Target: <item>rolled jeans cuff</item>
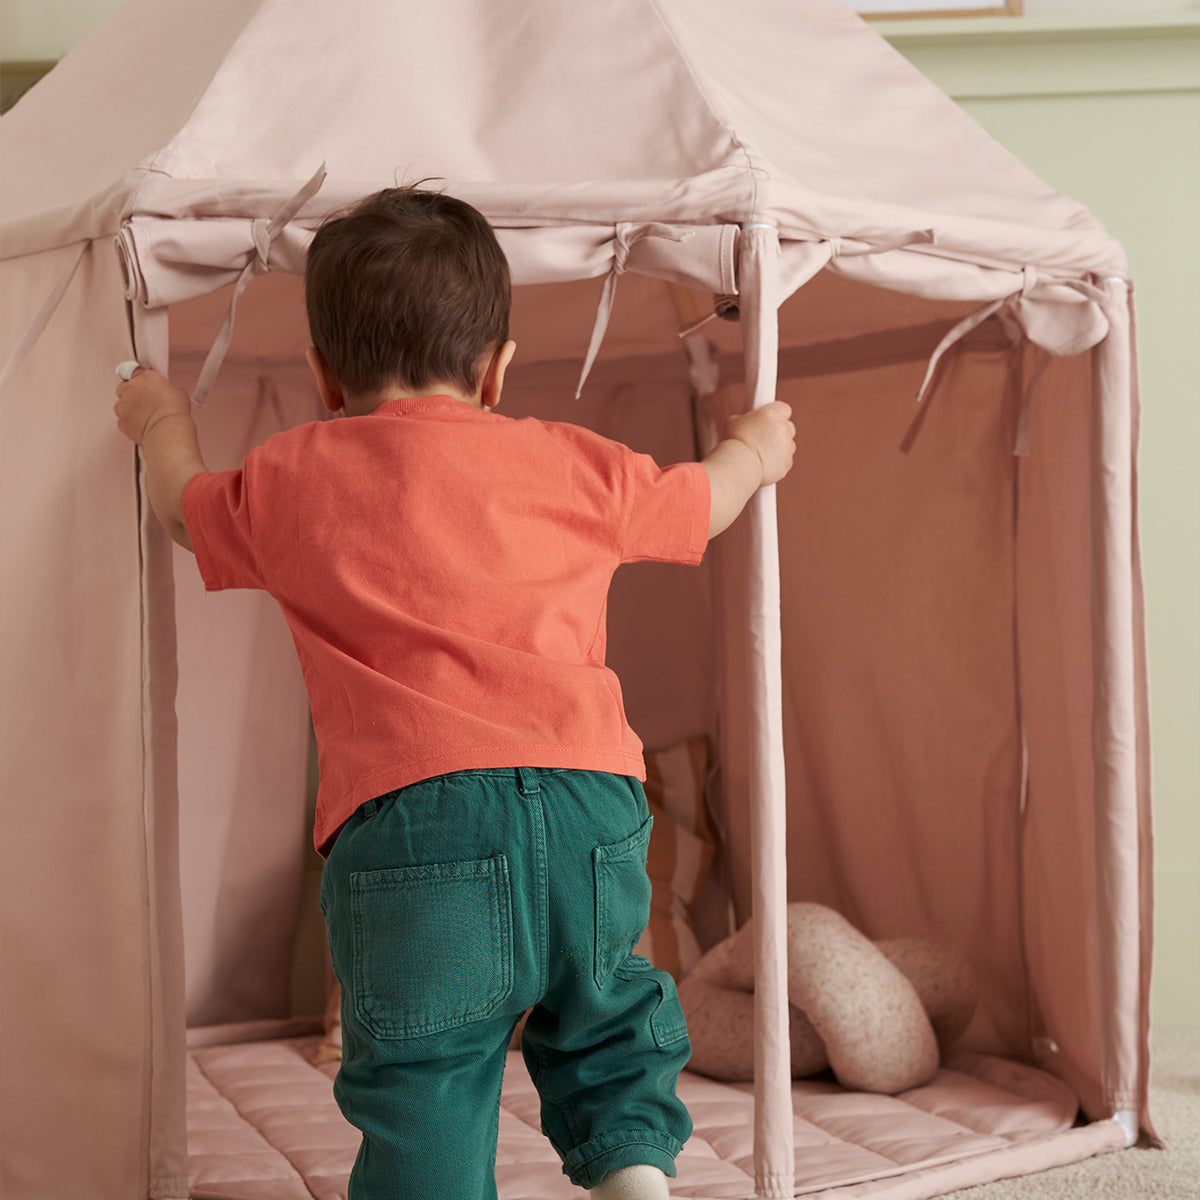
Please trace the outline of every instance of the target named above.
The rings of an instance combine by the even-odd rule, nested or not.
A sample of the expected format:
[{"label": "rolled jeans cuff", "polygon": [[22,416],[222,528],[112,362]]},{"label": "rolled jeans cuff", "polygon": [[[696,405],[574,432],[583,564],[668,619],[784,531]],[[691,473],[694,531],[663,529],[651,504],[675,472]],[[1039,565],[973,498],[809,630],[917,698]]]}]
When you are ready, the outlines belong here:
[{"label": "rolled jeans cuff", "polygon": [[670,1177],[676,1177],[675,1159],[682,1149],[681,1143],[667,1135],[645,1130],[617,1130],[596,1137],[563,1156],[563,1169],[574,1185],[587,1189],[597,1186],[608,1172],[625,1167],[644,1164],[657,1167]]}]

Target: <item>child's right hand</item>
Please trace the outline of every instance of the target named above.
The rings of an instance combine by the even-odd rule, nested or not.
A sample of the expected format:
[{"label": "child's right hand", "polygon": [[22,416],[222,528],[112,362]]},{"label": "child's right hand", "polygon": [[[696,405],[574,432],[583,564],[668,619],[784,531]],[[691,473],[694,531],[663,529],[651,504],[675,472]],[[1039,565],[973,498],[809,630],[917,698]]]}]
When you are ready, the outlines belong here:
[{"label": "child's right hand", "polygon": [[140,445],[144,443],[147,433],[164,419],[173,416],[182,416],[191,421],[190,401],[186,393],[158,372],[140,367],[129,380],[118,383],[116,390],[118,399],[114,409],[120,431],[131,440]]},{"label": "child's right hand", "polygon": [[792,466],[795,452],[796,429],[791,419],[792,409],[786,402],[773,401],[755,410],[729,418],[725,426],[725,437],[739,440],[751,447],[758,454],[763,470],[762,486],[775,483],[787,475]]}]

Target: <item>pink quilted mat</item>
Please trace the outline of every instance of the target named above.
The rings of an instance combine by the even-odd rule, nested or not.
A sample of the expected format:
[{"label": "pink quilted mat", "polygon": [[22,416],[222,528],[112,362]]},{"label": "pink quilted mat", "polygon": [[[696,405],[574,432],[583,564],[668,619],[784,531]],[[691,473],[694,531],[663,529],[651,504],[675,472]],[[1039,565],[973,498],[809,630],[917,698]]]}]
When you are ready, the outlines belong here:
[{"label": "pink quilted mat", "polygon": [[[1121,1130],[1111,1121],[1075,1127],[1076,1099],[1061,1082],[1040,1071],[1001,1059],[961,1055],[951,1058],[929,1085],[892,1097],[850,1092],[823,1080],[798,1081],[794,1088],[797,1172],[796,1195],[845,1199],[862,1196],[890,1200],[918,1200],[998,1178],[1041,1170],[1121,1146]],[[308,1062],[320,1038],[306,1037],[197,1048],[188,1053],[188,1128],[192,1200],[343,1200],[359,1137],[337,1111],[330,1086],[337,1064],[314,1067]],[[720,1083],[684,1072],[679,1091],[693,1117],[695,1131],[679,1160],[671,1195],[699,1200],[743,1200],[754,1196],[752,1100],[749,1086]],[[568,1182],[538,1127],[538,1099],[518,1054],[512,1052],[504,1082],[497,1173],[500,1200],[553,1200],[587,1195]]]}]

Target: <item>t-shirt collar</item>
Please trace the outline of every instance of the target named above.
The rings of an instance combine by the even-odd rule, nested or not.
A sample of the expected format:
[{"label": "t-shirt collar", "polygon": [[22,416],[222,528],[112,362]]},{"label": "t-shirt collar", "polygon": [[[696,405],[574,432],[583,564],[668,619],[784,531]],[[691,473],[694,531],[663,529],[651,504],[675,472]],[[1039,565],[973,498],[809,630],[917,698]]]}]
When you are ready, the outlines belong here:
[{"label": "t-shirt collar", "polygon": [[452,396],[444,394],[413,397],[403,397],[386,402],[375,409],[373,415],[404,416],[425,412],[437,412],[466,419],[477,418],[486,415],[485,411]]}]

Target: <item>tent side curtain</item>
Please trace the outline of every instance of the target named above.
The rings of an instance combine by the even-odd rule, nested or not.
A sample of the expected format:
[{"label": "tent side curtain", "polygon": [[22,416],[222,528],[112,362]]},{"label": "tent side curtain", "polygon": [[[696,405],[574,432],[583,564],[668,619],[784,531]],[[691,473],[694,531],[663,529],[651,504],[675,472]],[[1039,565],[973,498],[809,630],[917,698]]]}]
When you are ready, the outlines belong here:
[{"label": "tent side curtain", "polygon": [[[40,339],[9,381],[0,422],[5,548],[21,551],[22,568],[6,575],[1,671],[6,696],[21,701],[2,705],[4,749],[0,790],[14,801],[6,810],[9,851],[0,870],[5,918],[5,985],[0,1002],[6,1096],[0,1118],[5,1180],[13,1195],[116,1198],[186,1195],[186,1150],[182,1141],[183,1075],[171,1076],[167,1058],[182,1064],[182,1020],[164,1024],[160,1015],[171,1006],[171,956],[178,953],[170,905],[177,882],[169,823],[150,828],[144,803],[153,731],[143,725],[146,677],[142,572],[134,448],[116,431],[111,409],[112,366],[131,354],[118,267],[108,242],[90,245]],[[11,262],[5,269],[0,342],[13,347],[74,250]],[[169,1091],[177,1104],[178,1122],[148,1107]],[[168,855],[154,859],[150,839]]]}]

